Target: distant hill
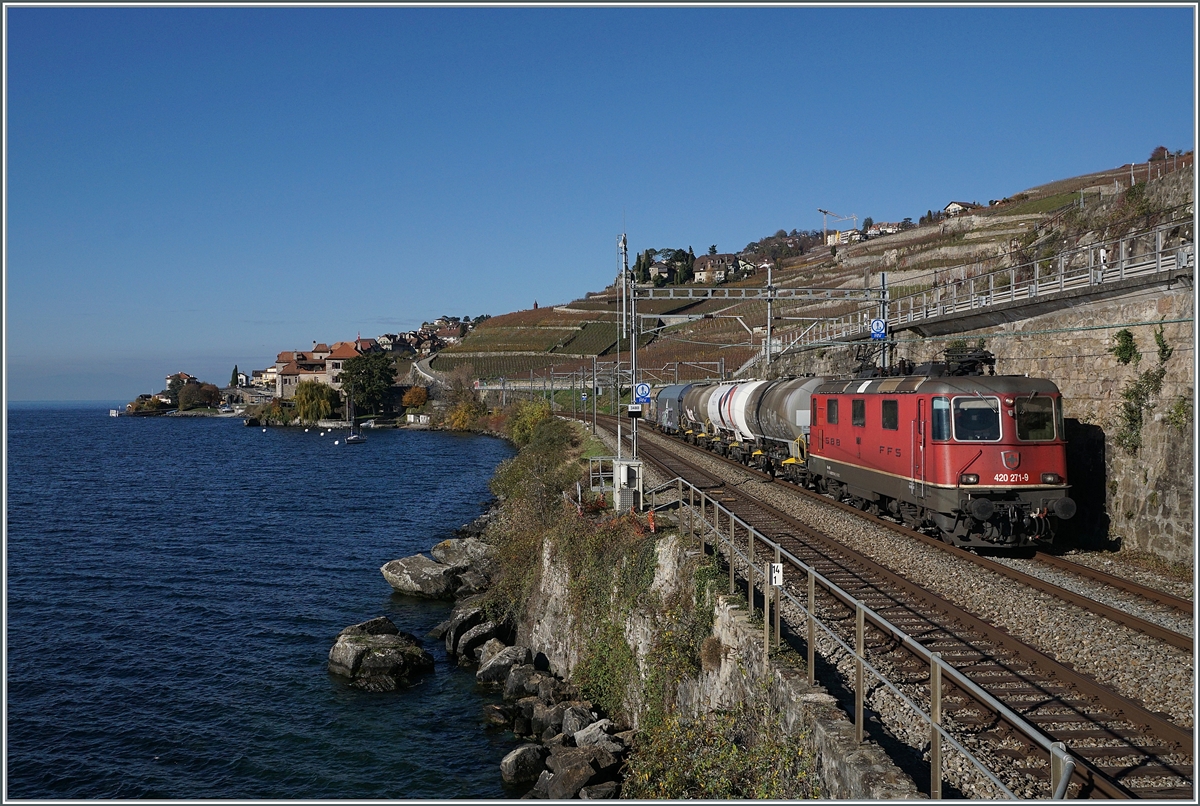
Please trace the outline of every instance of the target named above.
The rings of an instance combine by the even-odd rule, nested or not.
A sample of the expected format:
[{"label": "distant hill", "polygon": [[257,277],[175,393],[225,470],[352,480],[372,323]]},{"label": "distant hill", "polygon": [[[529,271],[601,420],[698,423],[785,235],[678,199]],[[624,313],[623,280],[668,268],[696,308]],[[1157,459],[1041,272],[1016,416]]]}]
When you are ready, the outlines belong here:
[{"label": "distant hill", "polygon": [[[1107,229],[1132,226],[1126,219],[1152,215],[1190,196],[1193,152],[1135,167],[1135,182],[1145,184],[1136,204],[1129,202],[1130,166],[1045,183],[965,213],[906,230],[830,249],[822,244],[818,232],[781,231],[748,245],[741,255],[752,262],[774,256],[773,284],[777,287],[863,288],[879,286],[882,272],[896,295],[924,290],[937,282],[1003,267],[1006,261],[1039,260]],[[616,359],[620,299],[616,285],[565,304],[495,316],[478,326],[460,343],[439,353],[430,364],[435,372],[448,372],[467,365],[476,378],[518,378],[568,372]],[[651,379],[662,381],[712,376],[719,365],[732,374],[759,353],[766,332],[766,302],[676,299],[638,303],[638,313],[658,315],[644,324],[655,329],[639,338],[639,368]],[[783,338],[809,325],[814,318],[840,316],[860,308],[860,302],[831,301],[823,303],[776,303],[772,334]],[[727,284],[731,287],[763,287],[767,279],[761,273]]]}]

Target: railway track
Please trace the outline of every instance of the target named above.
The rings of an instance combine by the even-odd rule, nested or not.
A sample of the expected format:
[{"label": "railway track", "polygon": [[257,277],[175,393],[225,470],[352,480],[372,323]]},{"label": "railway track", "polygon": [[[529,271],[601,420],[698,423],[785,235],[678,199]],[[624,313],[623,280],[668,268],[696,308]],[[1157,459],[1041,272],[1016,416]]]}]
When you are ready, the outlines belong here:
[{"label": "railway track", "polygon": [[[1072,591],[972,551],[954,546],[903,525],[780,479],[774,479],[767,474],[733,460],[688,444],[671,441],[682,449],[693,450],[716,461],[731,465],[771,483],[789,492],[837,509],[909,538],[954,555],[961,559],[1084,608],[1091,612],[1188,652],[1194,651],[1194,636],[1169,629],[1124,610]],[[1036,562],[1154,602],[1176,613],[1189,615],[1193,614],[1193,602],[1162,591],[1043,552],[1037,552]]]},{"label": "railway track", "polygon": [[[860,556],[785,513],[750,496],[681,455],[691,446],[671,444],[671,450],[647,440],[639,446],[640,458],[654,463],[670,476],[679,476],[701,487],[734,514],[836,584],[949,663],[1052,740],[1064,742],[1080,763],[1074,775],[1071,794],[1090,797],[1188,799],[1193,797],[1192,732],[1112,690],[865,557]],[[957,689],[943,706],[951,724],[996,757],[1012,761],[1012,774],[1037,779],[1048,794],[1049,770],[1030,741],[1005,726],[1002,717]],[[890,669],[919,688],[928,678],[927,662],[914,658],[887,634],[868,631],[867,650],[873,664]],[[821,604],[834,623],[850,633],[855,616],[852,604],[830,598]],[[1036,589],[1063,590],[997,563],[991,563]],[[975,555],[906,530],[899,530],[973,559]],[[893,524],[874,518],[881,525],[893,528]],[[836,505],[822,495],[821,503]]]}]

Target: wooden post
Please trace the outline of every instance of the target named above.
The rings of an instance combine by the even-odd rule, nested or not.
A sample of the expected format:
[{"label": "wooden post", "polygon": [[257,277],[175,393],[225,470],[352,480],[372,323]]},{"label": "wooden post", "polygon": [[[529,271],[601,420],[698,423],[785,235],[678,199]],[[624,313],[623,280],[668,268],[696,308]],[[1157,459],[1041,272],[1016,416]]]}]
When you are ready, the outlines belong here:
[{"label": "wooden post", "polygon": [[940,799],[942,795],[941,749],[941,736],[939,730],[941,723],[941,707],[942,703],[941,686],[941,653],[933,653],[931,657],[931,724],[930,745],[931,778],[930,799]]}]

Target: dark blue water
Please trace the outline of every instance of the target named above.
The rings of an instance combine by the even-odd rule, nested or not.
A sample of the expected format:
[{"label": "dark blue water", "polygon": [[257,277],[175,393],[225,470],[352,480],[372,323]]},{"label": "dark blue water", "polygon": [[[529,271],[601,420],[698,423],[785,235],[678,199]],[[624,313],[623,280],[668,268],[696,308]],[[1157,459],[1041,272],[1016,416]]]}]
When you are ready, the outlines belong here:
[{"label": "dark blue water", "polygon": [[314,430],[246,428],[239,420],[200,418],[110,418],[106,407],[39,409],[9,407],[7,451],[7,796],[11,798],[458,798],[513,797],[501,787],[498,762],[513,746],[511,735],[483,728],[480,711],[488,696],[476,690],[473,675],[449,664],[439,642],[425,639],[439,666],[418,687],[390,695],[354,691],[326,672],[327,654],[342,627],[384,614],[419,637],[448,616],[450,604],[394,596],[378,570],[386,561],[423,551],[481,512],[492,470],[513,451],[502,440],[419,431],[369,431],[366,445],[348,446]]}]

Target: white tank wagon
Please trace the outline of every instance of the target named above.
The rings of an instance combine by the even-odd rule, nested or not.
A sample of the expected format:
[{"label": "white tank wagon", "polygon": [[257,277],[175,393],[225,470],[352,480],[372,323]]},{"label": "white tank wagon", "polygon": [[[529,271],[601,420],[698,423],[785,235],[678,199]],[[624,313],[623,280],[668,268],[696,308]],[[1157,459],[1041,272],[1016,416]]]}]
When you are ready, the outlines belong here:
[{"label": "white tank wagon", "polygon": [[807,443],[811,425],[811,399],[813,392],[829,379],[821,377],[781,379],[756,387],[753,394],[745,401],[744,409],[748,432],[754,436],[755,444],[748,457],[749,462],[773,475],[781,471],[791,480],[802,483],[806,475]]}]

